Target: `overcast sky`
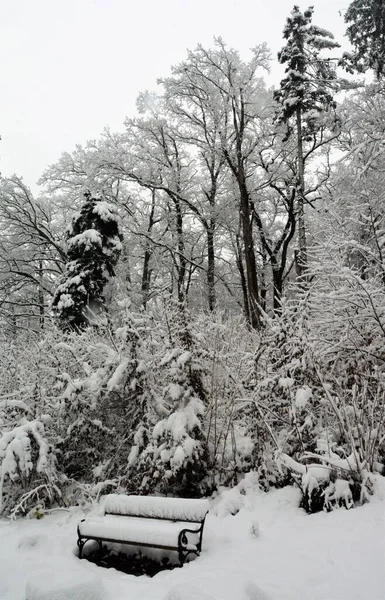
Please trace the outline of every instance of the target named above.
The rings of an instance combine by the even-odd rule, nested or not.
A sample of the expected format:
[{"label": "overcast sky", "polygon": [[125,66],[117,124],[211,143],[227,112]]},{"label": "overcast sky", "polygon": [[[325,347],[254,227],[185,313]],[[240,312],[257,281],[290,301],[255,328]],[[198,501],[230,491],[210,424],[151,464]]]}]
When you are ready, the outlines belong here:
[{"label": "overcast sky", "polygon": [[[22,176],[27,184],[33,187],[46,166],[56,161],[63,151],[71,151],[77,143],[83,144],[89,139],[96,138],[107,124],[114,130],[121,128],[125,116],[134,116],[137,93],[146,89],[156,89],[156,78],[168,75],[171,66],[184,59],[187,48],[192,49],[199,43],[211,45],[214,36],[220,36],[247,58],[249,48],[266,40],[275,57],[282,44],[282,31],[286,18],[296,2],[303,10],[311,3],[315,8],[313,23],[331,30],[338,41],[346,46],[344,22],[338,11],[346,9],[350,0],[315,0],[303,3],[293,0],[1,0],[0,16],[1,89],[0,96],[0,171],[5,177],[14,173]],[[280,71],[273,69],[273,79]]]}]

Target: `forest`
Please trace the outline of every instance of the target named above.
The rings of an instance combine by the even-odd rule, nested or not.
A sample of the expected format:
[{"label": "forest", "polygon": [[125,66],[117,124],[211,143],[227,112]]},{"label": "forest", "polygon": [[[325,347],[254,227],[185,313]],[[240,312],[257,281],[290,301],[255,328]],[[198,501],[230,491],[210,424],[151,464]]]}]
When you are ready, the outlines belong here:
[{"label": "forest", "polygon": [[39,193],[33,194],[20,175],[0,178],[0,515],[13,517],[42,514],[51,507],[87,506],[107,493],[160,494],[196,498],[210,496],[222,486],[236,486],[247,473],[254,472],[263,491],[294,484],[302,493],[301,505],[308,513],[370,502],[374,476],[385,475],[385,9],[383,0],[353,0],[344,15],[351,53],[343,53],[331,33],[317,26],[313,8],[302,11],[295,5],[284,24],[282,48],[277,58],[285,74],[276,89],[269,88],[264,79],[274,58],[265,44],[256,45],[248,61],[218,37],[210,47],[197,46],[158,83],[156,92],[144,91],[137,99],[137,116],[127,117],[121,131],[104,130],[101,136],[66,152],[40,176]]}]

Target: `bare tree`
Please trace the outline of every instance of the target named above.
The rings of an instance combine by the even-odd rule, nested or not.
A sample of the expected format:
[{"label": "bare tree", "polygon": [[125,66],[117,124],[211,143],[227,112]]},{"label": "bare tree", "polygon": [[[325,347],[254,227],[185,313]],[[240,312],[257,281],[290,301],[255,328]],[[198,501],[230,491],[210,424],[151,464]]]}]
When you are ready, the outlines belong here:
[{"label": "bare tree", "polygon": [[62,272],[66,259],[65,250],[61,242],[55,218],[51,212],[48,203],[34,200],[30,191],[19,177],[14,177],[7,179],[3,178],[0,183],[0,217],[2,233],[0,239],[0,302],[3,316],[12,323],[12,327],[17,327],[29,320],[36,321],[43,326],[48,301],[51,296],[55,280]]}]

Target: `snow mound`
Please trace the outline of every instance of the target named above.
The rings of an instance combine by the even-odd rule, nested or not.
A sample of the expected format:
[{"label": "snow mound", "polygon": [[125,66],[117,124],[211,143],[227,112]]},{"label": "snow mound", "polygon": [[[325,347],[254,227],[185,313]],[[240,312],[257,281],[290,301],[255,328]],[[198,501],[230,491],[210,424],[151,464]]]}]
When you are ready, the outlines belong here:
[{"label": "snow mound", "polygon": [[63,571],[44,571],[37,573],[29,579],[26,585],[26,600],[105,600],[105,594],[102,587],[101,580],[88,572],[72,567]]},{"label": "snow mound", "polygon": [[[168,592],[164,598],[164,600],[215,600],[213,597],[208,595],[201,590],[193,586],[180,584],[175,586]],[[265,600],[265,599],[261,597],[261,600]]]},{"label": "snow mound", "polygon": [[249,510],[252,510],[257,500],[260,496],[265,494],[259,486],[258,480],[258,476],[256,472],[249,472],[234,488],[228,489],[220,489],[220,493],[214,501],[210,512],[214,515],[222,518],[228,515],[236,515],[241,509],[245,508]]},{"label": "snow mound", "polygon": [[272,597],[265,592],[260,588],[253,582],[252,581],[248,581],[245,585],[244,589],[247,600],[272,600]]},{"label": "snow mound", "polygon": [[245,504],[244,497],[242,496],[237,488],[233,488],[233,489],[222,491],[212,511],[213,514],[221,518],[225,517],[228,515],[235,515],[243,508]]},{"label": "snow mound", "polygon": [[23,536],[19,539],[18,546],[18,548],[30,549],[35,547],[39,545],[41,545],[41,543],[47,539],[46,536],[42,536],[37,534],[32,534],[34,535],[29,535]]}]

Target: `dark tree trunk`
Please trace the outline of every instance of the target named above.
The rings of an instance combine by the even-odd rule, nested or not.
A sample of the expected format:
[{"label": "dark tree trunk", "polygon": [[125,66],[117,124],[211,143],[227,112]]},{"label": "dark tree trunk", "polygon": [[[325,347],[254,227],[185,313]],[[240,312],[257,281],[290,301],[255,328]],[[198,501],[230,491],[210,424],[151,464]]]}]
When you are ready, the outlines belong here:
[{"label": "dark tree trunk", "polygon": [[241,209],[242,230],[245,256],[248,295],[250,314],[250,323],[253,328],[260,329],[261,325],[260,302],[256,263],[252,230],[252,217],[250,209],[250,200],[248,191],[246,185],[243,169],[239,173],[240,177]]},{"label": "dark tree trunk", "polygon": [[299,277],[304,277],[307,269],[307,248],[306,231],[304,211],[304,206],[305,202],[304,193],[305,186],[304,181],[304,164],[303,151],[302,132],[301,109],[299,106],[296,112],[297,136],[297,148],[298,170],[297,197],[297,211],[298,233],[298,250],[296,264],[297,273]]},{"label": "dark tree trunk", "polygon": [[246,180],[245,165],[246,158],[243,152],[243,143],[246,119],[245,102],[242,95],[242,90],[240,90],[240,105],[238,106],[234,98],[232,100],[232,108],[235,137],[236,159],[233,159],[227,149],[223,152],[238,186],[240,198],[240,203],[239,210],[241,221],[246,270],[246,274],[249,322],[252,328],[256,329],[260,329],[262,324],[261,319],[260,300],[253,235],[253,224],[251,200]]},{"label": "dark tree trunk", "polygon": [[177,236],[178,256],[177,279],[177,289],[178,301],[182,306],[185,301],[185,289],[186,267],[187,263],[184,252],[185,252],[185,248],[183,230],[183,217],[180,202],[178,198],[174,197],[174,202],[176,213],[176,226]]},{"label": "dark tree trunk", "polygon": [[266,313],[267,299],[267,287],[266,276],[268,260],[266,249],[262,242],[261,244],[262,266],[260,281],[260,302],[262,310]]},{"label": "dark tree trunk", "polygon": [[208,297],[209,310],[214,312],[216,303],[215,282],[215,263],[214,240],[214,228],[211,226],[207,228],[207,248],[208,264],[207,275]]},{"label": "dark tree trunk", "polygon": [[276,314],[280,314],[281,312],[282,305],[281,301],[283,289],[283,276],[282,278],[283,273],[281,267],[280,269],[277,263],[276,258],[274,258],[274,262],[272,259],[272,265],[273,287],[273,309]]},{"label": "dark tree trunk", "polygon": [[[294,206],[296,194],[294,188],[289,192],[284,193],[280,191],[281,196],[285,199],[285,204],[287,208],[287,218],[285,226],[280,237],[274,245],[267,239],[261,218],[253,202],[251,205],[253,216],[259,231],[261,242],[263,262],[267,262],[267,254],[271,263],[273,282],[273,309],[276,314],[281,313],[281,297],[282,297],[288,249],[295,232],[296,223]],[[261,300],[263,308],[264,293],[261,289]]]},{"label": "dark tree trunk", "polygon": [[243,297],[244,314],[246,319],[249,324],[250,322],[250,315],[248,295],[247,284],[246,279],[242,257],[241,243],[239,234],[236,234],[236,259],[241,281],[241,285]]},{"label": "dark tree trunk", "polygon": [[[152,255],[152,249],[149,242],[147,240],[146,244],[143,264],[142,279],[141,289],[142,295],[142,300],[143,308],[146,309],[148,299],[152,272],[150,268],[150,262]],[[147,230],[147,233],[150,234],[152,230],[154,224],[155,202],[155,189],[152,192],[152,199],[151,208]]]},{"label": "dark tree trunk", "polygon": [[150,285],[151,277],[150,262],[152,254],[152,251],[148,243],[146,246],[144,257],[142,277],[141,291],[142,293],[142,304],[144,309],[146,309],[148,300]]},{"label": "dark tree trunk", "polygon": [[43,281],[43,264],[41,260],[39,263],[39,273],[38,275],[41,285],[39,285],[38,292],[39,315],[39,324],[41,329],[44,329],[45,314],[45,310],[44,295],[42,283]]}]

